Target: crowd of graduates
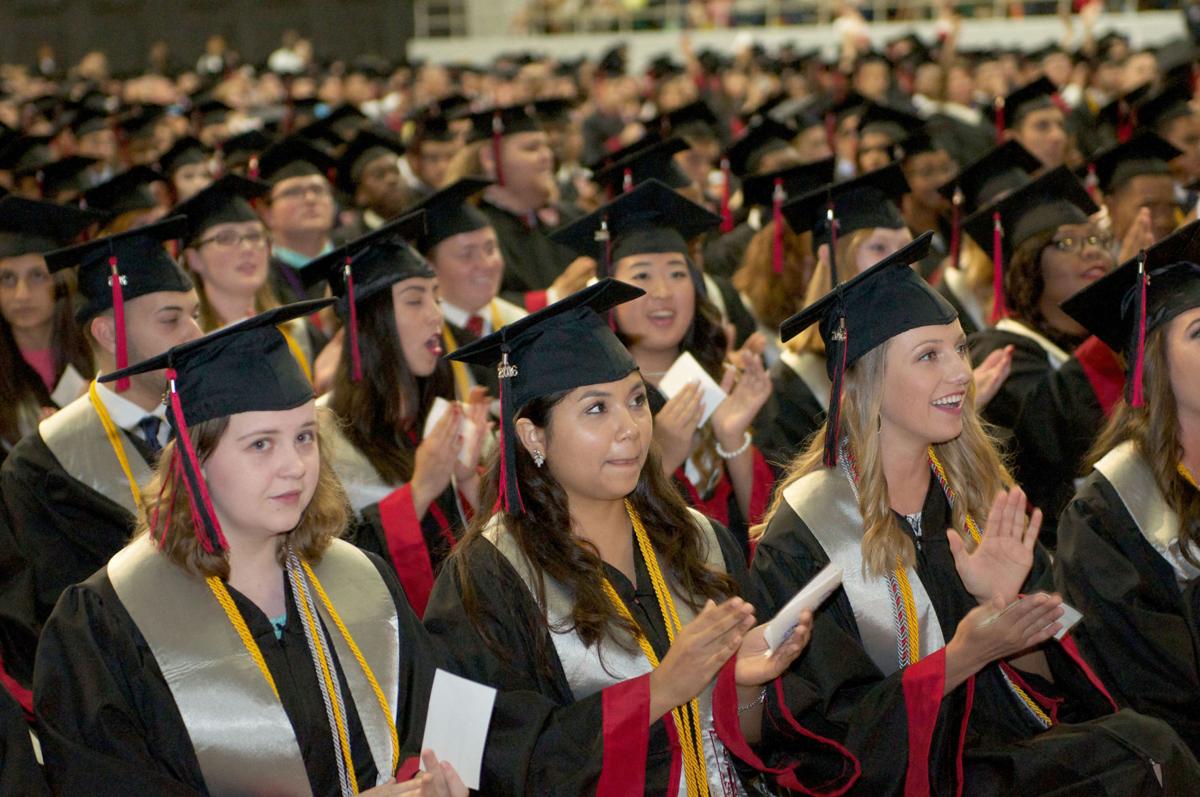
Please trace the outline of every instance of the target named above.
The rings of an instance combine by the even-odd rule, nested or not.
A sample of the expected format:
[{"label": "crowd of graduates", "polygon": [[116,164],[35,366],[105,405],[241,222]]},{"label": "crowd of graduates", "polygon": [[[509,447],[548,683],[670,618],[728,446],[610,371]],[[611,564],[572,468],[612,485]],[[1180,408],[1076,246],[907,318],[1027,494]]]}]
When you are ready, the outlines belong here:
[{"label": "crowd of graduates", "polygon": [[[914,35],[829,57],[793,49],[679,50],[632,71],[623,47],[573,62],[514,52],[488,64],[355,61],[109,76],[95,67],[67,77],[10,65],[0,75],[0,649],[4,729],[0,794],[466,794],[457,772],[420,743],[435,668],[499,688],[482,765],[481,793],[1191,794],[1200,782],[1200,486],[1200,50],[1187,38],[1142,50],[1118,33],[1030,51],[960,49],[954,32],[932,43]],[[772,648],[763,624],[829,564],[841,568],[843,587]]]}]

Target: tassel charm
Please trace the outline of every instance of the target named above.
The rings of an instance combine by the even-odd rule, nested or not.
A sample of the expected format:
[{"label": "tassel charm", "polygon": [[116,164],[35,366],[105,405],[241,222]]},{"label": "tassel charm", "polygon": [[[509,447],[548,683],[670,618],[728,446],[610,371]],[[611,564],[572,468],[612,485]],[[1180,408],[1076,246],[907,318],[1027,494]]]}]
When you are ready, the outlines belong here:
[{"label": "tassel charm", "polygon": [[957,270],[960,266],[961,234],[961,209],[965,199],[961,187],[956,185],[952,198],[951,238],[949,255],[951,267]]},{"label": "tassel charm", "polygon": [[1138,256],[1138,278],[1139,282],[1138,317],[1135,360],[1131,380],[1131,391],[1130,404],[1134,407],[1143,407],[1145,403],[1144,390],[1144,374],[1147,297],[1149,282],[1149,275],[1146,269],[1146,253],[1143,249]]}]

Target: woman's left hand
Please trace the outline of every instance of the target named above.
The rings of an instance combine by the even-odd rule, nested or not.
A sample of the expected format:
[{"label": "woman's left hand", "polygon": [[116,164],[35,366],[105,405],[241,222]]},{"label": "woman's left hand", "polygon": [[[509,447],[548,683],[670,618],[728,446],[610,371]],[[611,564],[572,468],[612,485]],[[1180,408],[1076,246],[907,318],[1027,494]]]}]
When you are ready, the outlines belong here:
[{"label": "woman's left hand", "polygon": [[455,475],[457,482],[461,483],[477,476],[477,467],[493,426],[489,420],[490,398],[486,388],[481,386],[475,386],[471,388],[466,402],[463,406],[463,418],[472,422],[472,434],[463,438],[460,458],[455,465]]},{"label": "woman's left hand", "polygon": [[796,627],[786,641],[768,655],[765,634],[766,624],[760,624],[747,633],[738,650],[735,667],[735,681],[738,687],[757,687],[772,681],[786,671],[805,648],[811,637],[813,618],[812,612],[806,609],[801,615]]},{"label": "woman's left hand", "polygon": [[720,385],[728,395],[717,408],[712,417],[713,430],[718,442],[728,450],[735,450],[741,447],[744,434],[770,396],[772,389],[771,379],[764,366],[761,356],[744,349],[731,356],[732,366],[727,368]]},{"label": "woman's left hand", "polygon": [[975,406],[976,412],[980,412],[997,393],[1007,378],[1011,370],[1013,354],[1016,349],[1012,344],[992,352],[978,365],[972,370],[976,388],[975,399]]},{"label": "woman's left hand", "polygon": [[417,774],[413,779],[403,783],[387,784],[362,793],[366,795],[377,795],[381,797],[395,795],[406,795],[410,797],[467,797],[469,791],[449,762],[439,762],[433,752],[427,749],[422,751],[421,758],[425,771]]},{"label": "woman's left hand", "polygon": [[997,493],[987,519],[986,529],[974,551],[968,554],[962,535],[952,529],[947,530],[948,540],[958,573],[966,589],[981,603],[1000,596],[1006,605],[1016,599],[1033,563],[1034,550],[1042,520],[1042,512],[1036,508],[1027,520],[1025,513],[1027,496],[1017,486],[1005,492]]}]

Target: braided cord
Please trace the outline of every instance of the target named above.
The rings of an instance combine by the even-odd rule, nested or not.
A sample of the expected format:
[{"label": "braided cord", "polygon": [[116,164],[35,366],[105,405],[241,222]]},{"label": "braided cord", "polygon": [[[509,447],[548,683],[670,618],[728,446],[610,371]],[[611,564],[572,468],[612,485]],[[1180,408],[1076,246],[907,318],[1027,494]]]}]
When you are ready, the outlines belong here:
[{"label": "braided cord", "polygon": [[215,576],[209,576],[206,582],[231,623],[252,659],[258,667],[277,699],[279,698],[279,693],[272,675],[267,666],[260,649],[250,632],[241,614],[238,610],[223,581]]}]

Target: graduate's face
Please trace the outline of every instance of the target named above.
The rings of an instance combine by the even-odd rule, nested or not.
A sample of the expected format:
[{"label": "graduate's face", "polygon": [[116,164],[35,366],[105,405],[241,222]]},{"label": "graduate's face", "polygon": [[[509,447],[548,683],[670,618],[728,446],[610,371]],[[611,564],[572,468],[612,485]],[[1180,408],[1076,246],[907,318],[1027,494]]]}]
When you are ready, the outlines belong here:
[{"label": "graduate's face", "polygon": [[411,372],[418,377],[428,376],[433,372],[443,352],[441,333],[443,318],[439,301],[438,282],[435,278],[415,277],[398,282],[391,287],[396,328],[400,340],[402,353]]},{"label": "graduate's face", "polygon": [[502,151],[505,186],[517,193],[529,191],[538,192],[545,191],[553,182],[553,154],[547,133],[540,131],[531,131],[508,135],[503,138]]},{"label": "graduate's face", "polygon": [[263,223],[256,221],[219,223],[204,231],[200,238],[201,243],[185,250],[189,269],[199,276],[208,291],[218,291],[222,294],[252,296],[265,284],[268,276],[269,252],[267,233]]},{"label": "graduate's face", "polygon": [[1012,132],[1013,137],[1041,161],[1045,167],[1054,168],[1063,164],[1066,155],[1067,137],[1064,113],[1056,107],[1046,107],[1027,112]]},{"label": "graduate's face", "polygon": [[[911,232],[905,227],[897,229],[879,227],[871,230],[870,234],[861,241],[854,254],[855,273],[861,273],[880,261],[912,242]],[[843,269],[839,263],[839,272]]]},{"label": "graduate's face", "polygon": [[614,271],[614,278],[645,289],[646,295],[617,306],[615,313],[618,327],[622,333],[633,340],[632,347],[655,351],[678,348],[693,320],[695,312],[695,288],[685,256],[678,253],[648,253],[628,256],[617,261]]},{"label": "graduate's face", "polygon": [[200,191],[208,187],[214,181],[208,164],[207,162],[184,165],[175,170],[171,179],[177,198],[177,203],[185,202]]},{"label": "graduate's face", "polygon": [[26,254],[18,256],[0,259],[0,314],[11,329],[22,331],[32,331],[46,328],[52,323],[55,297],[54,280],[47,269],[44,257],[37,254]]},{"label": "graduate's face", "polygon": [[375,158],[364,167],[359,178],[355,200],[360,207],[372,209],[381,215],[388,218],[399,214],[403,208],[405,197],[401,184],[398,156],[390,153],[384,156]]},{"label": "graduate's face", "polygon": [[327,180],[322,175],[312,174],[287,178],[278,182],[272,189],[267,216],[269,226],[274,233],[286,235],[329,231],[333,226],[334,206],[331,188]]},{"label": "graduate's face", "polygon": [[546,429],[540,430],[525,420],[518,432],[528,449],[544,451],[547,468],[566,493],[569,501],[592,500],[609,501],[622,499],[635,489],[647,457],[653,433],[653,423],[645,387],[640,374],[636,371],[621,380],[575,388],[551,409]]},{"label": "graduate's face", "polygon": [[420,180],[432,188],[437,189],[444,187],[447,182],[446,178],[450,164],[460,147],[459,142],[451,141],[422,140],[418,148],[408,154],[409,164]]},{"label": "graduate's face", "polygon": [[958,436],[962,430],[962,413],[972,374],[965,337],[958,320],[949,324],[920,327],[900,334],[890,340],[885,354],[883,400],[879,433],[884,443],[921,446],[946,442]]},{"label": "graduate's face", "polygon": [[440,242],[432,248],[430,260],[438,276],[443,299],[458,308],[474,312],[484,307],[498,294],[503,276],[504,264],[495,232],[489,225],[480,229],[454,235]]},{"label": "graduate's face", "polygon": [[1170,234],[1175,229],[1175,216],[1179,206],[1175,196],[1173,177],[1166,174],[1146,174],[1132,177],[1112,195],[1105,197],[1105,203],[1111,215],[1113,233],[1118,240],[1124,239],[1141,208],[1148,208],[1150,212],[1152,232],[1155,242]]},{"label": "graduate's face", "polygon": [[[172,347],[195,339],[203,335],[198,323],[199,313],[199,300],[195,289],[185,292],[163,291],[151,293],[124,302],[128,362],[135,363],[160,355]],[[110,356],[115,355],[115,341],[112,310],[92,322],[93,335]],[[163,386],[163,371],[132,376],[135,382],[145,385],[147,390],[155,394],[161,394]]]},{"label": "graduate's face", "polygon": [[870,172],[888,165],[892,162],[892,147],[894,143],[890,135],[880,132],[865,132],[860,134],[857,154],[859,173]]},{"label": "graduate's face", "polygon": [[1193,308],[1182,313],[1170,321],[1165,328],[1168,369],[1179,418],[1187,418],[1193,426],[1200,418],[1200,381],[1197,377],[1200,372],[1200,308]]},{"label": "graduate's face", "polygon": [[287,533],[296,527],[315,492],[320,468],[315,400],[290,410],[237,413],[230,416],[228,428],[202,467],[216,514],[224,532],[236,548],[237,542]]},{"label": "graduate's face", "polygon": [[915,155],[905,161],[904,172],[910,187],[910,196],[925,208],[941,212],[949,210],[949,202],[937,189],[954,175],[955,165],[951,157],[943,149]]},{"label": "graduate's face", "polygon": [[1038,303],[1040,312],[1049,324],[1066,333],[1076,335],[1083,334],[1084,329],[1061,310],[1060,304],[1109,272],[1114,264],[1110,249],[1111,238],[1092,225],[1086,223],[1059,226],[1050,243],[1042,252],[1040,259],[1044,287]]}]

